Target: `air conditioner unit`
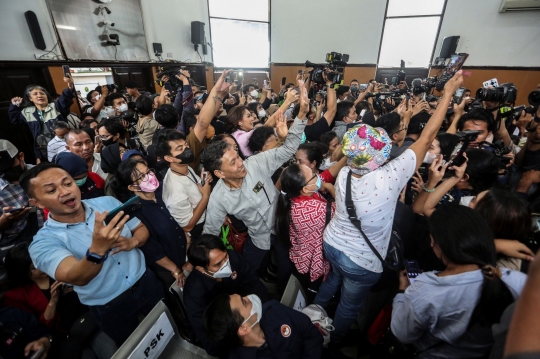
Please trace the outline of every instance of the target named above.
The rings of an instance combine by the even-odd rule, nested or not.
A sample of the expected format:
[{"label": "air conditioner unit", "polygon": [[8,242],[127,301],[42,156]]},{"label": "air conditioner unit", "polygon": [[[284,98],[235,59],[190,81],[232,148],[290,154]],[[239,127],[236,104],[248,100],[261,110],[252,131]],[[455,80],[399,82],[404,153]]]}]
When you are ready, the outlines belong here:
[{"label": "air conditioner unit", "polygon": [[521,11],[540,10],[540,0],[502,0],[501,6],[499,10],[500,13],[508,12],[513,11]]}]

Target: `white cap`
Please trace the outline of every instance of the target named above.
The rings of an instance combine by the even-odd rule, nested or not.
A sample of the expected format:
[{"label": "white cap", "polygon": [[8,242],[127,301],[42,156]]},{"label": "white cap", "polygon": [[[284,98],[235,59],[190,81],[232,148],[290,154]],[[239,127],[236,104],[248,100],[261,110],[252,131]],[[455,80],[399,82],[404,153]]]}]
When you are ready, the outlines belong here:
[{"label": "white cap", "polygon": [[17,148],[10,142],[9,141],[0,139],[0,171],[8,168],[12,166],[13,161],[12,160],[19,152]]}]

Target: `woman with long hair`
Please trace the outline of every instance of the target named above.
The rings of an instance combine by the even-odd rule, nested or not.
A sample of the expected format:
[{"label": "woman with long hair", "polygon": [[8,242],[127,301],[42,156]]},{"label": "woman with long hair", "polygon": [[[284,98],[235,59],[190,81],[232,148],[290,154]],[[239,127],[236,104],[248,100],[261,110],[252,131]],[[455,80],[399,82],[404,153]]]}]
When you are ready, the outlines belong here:
[{"label": "woman with long hair", "polygon": [[68,122],[67,116],[70,114],[70,108],[76,95],[72,77],[64,77],[64,82],[68,83],[68,88],[64,89],[58,100],[54,101],[52,97],[45,88],[38,85],[31,85],[27,86],[24,92],[24,98],[18,97],[12,98],[8,111],[11,123],[18,124],[27,124],[34,139],[34,153],[36,157],[37,163],[47,160],[47,144],[54,136],[54,131],[51,125],[57,120]]},{"label": "woman with long hair", "polygon": [[189,264],[186,264],[187,240],[184,231],[172,216],[162,199],[162,187],[152,169],[148,168],[145,161],[134,158],[130,158],[122,162],[108,184],[108,190],[119,200],[124,202],[136,195],[140,198],[141,208],[135,215],[149,229],[150,237],[146,244],[140,248],[143,252],[148,266],[155,272],[157,277],[168,291],[169,287],[175,282],[182,287],[186,278],[182,271],[189,268]]},{"label": "woman with long hair", "polygon": [[440,206],[428,219],[431,236],[431,245],[435,254],[445,264],[445,270],[426,272],[417,276],[411,285],[404,270],[400,275],[400,291],[394,299],[391,326],[392,332],[401,342],[414,344],[420,358],[474,358],[485,357],[490,351],[493,344],[492,325],[499,322],[503,311],[519,297],[526,280],[525,274],[496,266],[496,255],[492,232],[488,223],[478,212],[464,206]]},{"label": "woman with long hair", "polygon": [[227,115],[227,123],[226,132],[234,137],[239,146],[239,151],[246,157],[250,157],[252,153],[247,144],[254,130],[254,124],[257,120],[247,106],[240,105],[233,108]]},{"label": "woman with long hair", "polygon": [[275,228],[276,235],[289,249],[289,257],[295,267],[297,276],[308,293],[309,299],[313,299],[323,279],[330,272],[330,265],[323,256],[323,232],[335,209],[335,202],[328,202],[318,191],[322,189],[329,192],[334,198],[335,194],[333,185],[321,181],[320,177],[307,166],[294,164],[284,170],[281,176],[281,191],[276,209]]},{"label": "woman with long hair", "polygon": [[522,270],[522,260],[531,261],[535,255],[525,244],[533,233],[531,210],[529,204],[523,199],[514,193],[494,188],[480,193],[470,201],[469,207],[474,209],[487,220],[494,234],[496,250],[498,254],[497,261],[498,266],[518,271]]}]

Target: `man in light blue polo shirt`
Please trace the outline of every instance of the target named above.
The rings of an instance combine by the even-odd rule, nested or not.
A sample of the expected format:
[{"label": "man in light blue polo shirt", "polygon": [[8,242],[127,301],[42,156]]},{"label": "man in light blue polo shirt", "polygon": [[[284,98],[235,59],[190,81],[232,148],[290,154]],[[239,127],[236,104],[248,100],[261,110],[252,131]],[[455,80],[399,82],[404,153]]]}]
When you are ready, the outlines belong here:
[{"label": "man in light blue polo shirt", "polygon": [[121,212],[106,226],[103,221],[108,212],[122,203],[111,197],[102,197],[81,201],[80,190],[71,176],[57,164],[43,163],[25,172],[20,180],[20,184],[29,197],[32,204],[49,210],[49,219],[35,237],[29,249],[34,265],[58,281],[72,284],[82,303],[88,306],[100,324],[103,331],[107,334],[120,346],[138,325],[137,316],[141,313],[147,315],[163,296],[163,289],[152,272],[146,269],[144,255],[137,247],[144,245],[149,236],[147,228],[136,218],[131,220]]}]

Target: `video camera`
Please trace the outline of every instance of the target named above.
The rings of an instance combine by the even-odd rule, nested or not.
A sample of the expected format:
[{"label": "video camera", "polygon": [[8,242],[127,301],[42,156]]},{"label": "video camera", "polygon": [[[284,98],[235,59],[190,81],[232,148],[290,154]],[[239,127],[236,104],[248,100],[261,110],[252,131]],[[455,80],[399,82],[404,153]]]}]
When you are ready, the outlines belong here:
[{"label": "video camera", "polygon": [[512,83],[505,83],[500,86],[492,88],[479,88],[477,91],[475,96],[477,100],[482,101],[490,102],[507,103],[515,103],[517,95],[517,90],[516,86]]},{"label": "video camera", "polygon": [[498,165],[499,170],[506,169],[507,165],[513,160],[509,157],[503,157],[511,152],[511,147],[506,147],[503,140],[498,140],[492,143],[484,141],[479,144],[483,147],[482,148],[492,153],[496,157],[499,162],[499,167]]},{"label": "video camera", "polygon": [[400,66],[400,70],[398,72],[395,77],[392,77],[391,84],[395,86],[399,85],[402,82],[400,81],[405,81],[406,75],[405,70],[404,72],[405,67],[405,63],[404,60],[401,60]]},{"label": "video camera", "polygon": [[312,67],[313,69],[310,73],[310,80],[315,83],[320,84],[325,84],[323,77],[323,71],[327,72],[326,73],[326,77],[331,80],[333,84],[341,84],[343,77],[344,68],[349,60],[349,55],[335,52],[331,52],[326,54],[325,60],[328,64],[317,64],[313,63],[308,60],[304,63],[306,68]]},{"label": "video camera", "polygon": [[[168,90],[170,94],[169,96],[172,100],[176,95],[177,89],[183,86],[183,82],[176,77],[180,74],[180,70],[185,70],[186,68],[182,66],[180,69],[168,69],[160,68],[163,70],[156,75],[159,82],[161,86]],[[164,82],[161,80],[164,76],[168,76],[169,80],[168,82]]]},{"label": "video camera", "polygon": [[424,79],[418,78],[414,79],[411,84],[412,86],[412,92],[415,96],[419,95],[423,93],[430,93],[431,89],[435,87],[437,82],[437,78],[435,77],[429,77]]}]

